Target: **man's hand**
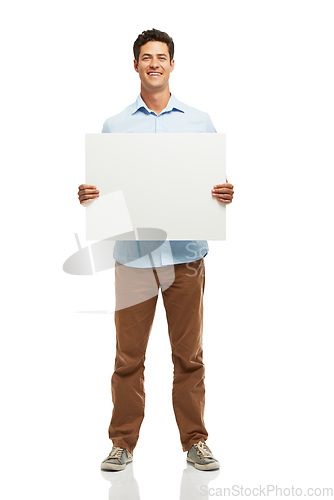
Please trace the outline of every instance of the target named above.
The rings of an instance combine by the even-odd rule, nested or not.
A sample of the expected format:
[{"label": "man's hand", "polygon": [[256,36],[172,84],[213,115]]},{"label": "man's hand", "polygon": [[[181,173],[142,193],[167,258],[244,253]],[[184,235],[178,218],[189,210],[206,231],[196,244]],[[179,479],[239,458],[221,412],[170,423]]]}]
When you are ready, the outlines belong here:
[{"label": "man's hand", "polygon": [[80,204],[84,205],[85,206],[93,201],[94,201],[95,198],[99,197],[99,191],[95,186],[86,184],[83,184],[79,186],[78,196]]},{"label": "man's hand", "polygon": [[233,185],[227,182],[223,184],[221,184],[215,185],[211,192],[214,197],[220,202],[225,203],[223,204],[228,204],[232,202],[233,198],[234,191],[233,190]]}]

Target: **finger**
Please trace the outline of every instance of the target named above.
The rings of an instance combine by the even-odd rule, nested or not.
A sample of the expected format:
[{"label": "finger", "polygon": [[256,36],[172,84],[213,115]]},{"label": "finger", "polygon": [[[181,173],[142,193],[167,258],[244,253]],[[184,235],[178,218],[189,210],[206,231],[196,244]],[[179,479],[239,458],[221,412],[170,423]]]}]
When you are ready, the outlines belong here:
[{"label": "finger", "polygon": [[96,186],[87,184],[83,184],[79,186],[79,190],[88,189],[97,189]]},{"label": "finger", "polygon": [[234,193],[233,189],[229,188],[218,188],[214,190],[214,193],[223,193],[232,194]]},{"label": "finger", "polygon": [[88,205],[94,201],[92,198],[91,200],[87,200],[80,202],[83,206],[87,206]]},{"label": "finger", "polygon": [[79,189],[79,191],[77,192],[83,193],[87,192],[88,193],[100,192],[99,191],[97,188],[93,189],[89,189],[87,188],[85,189]]},{"label": "finger", "polygon": [[233,197],[233,193],[222,193],[220,194],[217,193],[213,194],[213,198],[214,197],[217,199],[232,199]]},{"label": "finger", "polygon": [[83,189],[85,190],[80,190],[78,191],[78,195],[89,194],[99,193],[99,190],[95,189]]},{"label": "finger", "polygon": [[229,188],[233,189],[234,186],[232,184],[228,183],[223,183],[225,184],[219,184],[214,186],[214,189],[221,188],[226,187],[224,188]]},{"label": "finger", "polygon": [[212,193],[212,197],[214,198],[221,199],[219,198],[228,199],[232,199],[234,193],[232,192],[225,192],[221,193]]},{"label": "finger", "polygon": [[222,203],[224,203],[224,205],[229,205],[227,204],[232,203],[232,200],[223,200],[222,198],[218,198],[216,199]]},{"label": "finger", "polygon": [[79,198],[80,202],[84,200],[93,199],[94,199],[100,196],[98,195],[100,194],[80,194]]},{"label": "finger", "polygon": [[228,202],[232,201],[233,197],[222,197],[218,198],[219,197],[215,198],[219,201],[230,201]]}]

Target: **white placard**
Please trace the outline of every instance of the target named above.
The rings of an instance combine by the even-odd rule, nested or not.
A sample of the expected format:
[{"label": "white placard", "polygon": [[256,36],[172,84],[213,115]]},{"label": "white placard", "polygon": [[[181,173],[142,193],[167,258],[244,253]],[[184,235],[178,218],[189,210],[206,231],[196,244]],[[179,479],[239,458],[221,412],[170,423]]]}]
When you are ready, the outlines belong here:
[{"label": "white placard", "polygon": [[99,240],[108,238],[132,231],[134,230],[131,219],[125,200],[124,195],[122,191],[116,191],[111,193],[102,194],[92,202],[87,205],[86,210],[86,215],[87,237],[89,234],[89,239]]},{"label": "white placard", "polygon": [[[87,241],[108,238],[123,239],[116,234],[118,229],[122,234],[122,227],[129,227],[129,216],[134,228],[158,228],[166,231],[169,240],[224,240],[226,232],[226,207],[211,195],[212,186],[225,182],[226,156],[226,134],[193,133],[181,134],[163,133],[157,134],[119,133],[101,134],[86,134],[86,183],[94,185],[100,190],[100,200],[96,200],[87,206],[86,233]],[[104,196],[119,190],[125,196],[121,204],[115,206],[115,198]]]}]

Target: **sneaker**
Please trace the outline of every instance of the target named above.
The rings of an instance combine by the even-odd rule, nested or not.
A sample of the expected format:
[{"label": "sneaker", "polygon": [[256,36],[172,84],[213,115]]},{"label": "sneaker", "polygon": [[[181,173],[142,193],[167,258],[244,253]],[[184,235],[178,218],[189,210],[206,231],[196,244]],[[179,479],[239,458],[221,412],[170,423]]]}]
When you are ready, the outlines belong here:
[{"label": "sneaker", "polygon": [[193,464],[196,469],[203,470],[212,470],[219,469],[220,465],[217,459],[213,455],[211,451],[205,442],[200,441],[192,446],[187,453],[187,462]]},{"label": "sneaker", "polygon": [[111,471],[115,470],[117,471],[125,469],[126,465],[133,461],[133,455],[127,450],[123,448],[117,447],[113,447],[109,455],[101,464],[101,469],[105,471]]}]

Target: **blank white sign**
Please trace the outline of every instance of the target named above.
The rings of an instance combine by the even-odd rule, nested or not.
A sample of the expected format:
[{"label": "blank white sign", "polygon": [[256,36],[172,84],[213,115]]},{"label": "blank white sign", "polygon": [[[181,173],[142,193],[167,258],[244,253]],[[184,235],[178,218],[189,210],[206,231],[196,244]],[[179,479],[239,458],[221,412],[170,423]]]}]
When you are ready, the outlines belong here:
[{"label": "blank white sign", "polygon": [[226,206],[211,195],[212,186],[225,182],[226,160],[226,134],[193,133],[175,134],[168,133],[152,134],[123,134],[117,133],[101,134],[86,134],[86,183],[94,185],[100,190],[100,198],[112,192],[119,191],[123,193],[126,206],[122,202],[118,209],[111,200],[108,206],[107,196],[103,203],[93,202],[86,207],[86,239],[95,240],[107,238],[122,239],[119,233],[129,231],[128,225],[124,231],[120,231],[119,221],[130,217],[133,228],[158,228],[166,231],[168,240],[224,240],[226,232]]}]

